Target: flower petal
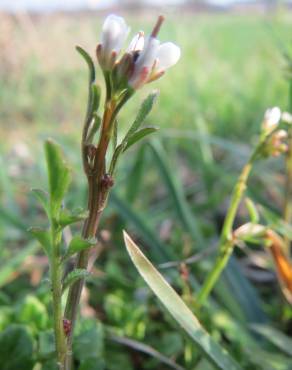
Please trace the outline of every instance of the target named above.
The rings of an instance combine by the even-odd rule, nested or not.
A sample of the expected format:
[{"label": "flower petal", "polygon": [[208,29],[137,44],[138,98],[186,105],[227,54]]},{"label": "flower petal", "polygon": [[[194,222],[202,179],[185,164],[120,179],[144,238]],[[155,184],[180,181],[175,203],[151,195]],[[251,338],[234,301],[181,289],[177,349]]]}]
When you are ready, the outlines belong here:
[{"label": "flower petal", "polygon": [[134,36],[127,49],[127,52],[139,51],[143,50],[144,46],[144,35],[142,31],[139,32],[139,33]]},{"label": "flower petal", "polygon": [[281,119],[281,111],[279,107],[272,107],[274,108],[267,109],[264,116],[263,127],[265,130],[270,132],[274,130],[277,126],[279,123]]},{"label": "flower petal", "polygon": [[178,46],[171,42],[167,42],[160,45],[160,46],[157,53],[158,63],[158,70],[165,70],[172,66],[176,64],[180,58],[181,52],[180,48]]},{"label": "flower petal", "polygon": [[111,14],[105,20],[103,24],[101,38],[101,43],[106,51],[110,51],[114,50],[119,52],[129,32],[129,28],[123,18],[115,15]]}]

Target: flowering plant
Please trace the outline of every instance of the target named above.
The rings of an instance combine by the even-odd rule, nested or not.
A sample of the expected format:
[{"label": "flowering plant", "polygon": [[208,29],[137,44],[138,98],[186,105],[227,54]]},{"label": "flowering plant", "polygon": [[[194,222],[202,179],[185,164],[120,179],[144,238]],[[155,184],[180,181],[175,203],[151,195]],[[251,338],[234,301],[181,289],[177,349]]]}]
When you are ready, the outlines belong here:
[{"label": "flowering plant", "polygon": [[[54,341],[57,359],[56,363],[60,370],[74,370],[73,337],[81,294],[85,280],[89,273],[88,265],[90,250],[97,242],[96,237],[101,217],[106,206],[109,193],[114,184],[115,171],[120,157],[134,144],[146,136],[156,131],[156,128],[143,126],[144,120],[150,112],[157,96],[157,92],[152,92],[144,101],[122,140],[118,141],[118,120],[120,111],[134,94],[146,84],[153,82],[165,74],[166,70],[178,62],[180,55],[180,48],[171,42],[162,43],[157,39],[164,17],[159,17],[150,35],[146,37],[141,30],[133,38],[126,49],[122,52],[129,30],[124,18],[110,14],[103,23],[101,38],[96,50],[96,57],[104,78],[105,85],[104,104],[101,104],[101,89],[96,82],[96,63],[84,49],[78,46],[77,49],[89,67],[88,103],[81,138],[81,150],[83,166],[88,186],[88,201],[86,210],[71,211],[64,207],[64,201],[71,179],[71,171],[62,154],[60,147],[50,139],[45,144],[49,185],[49,194],[34,188],[33,193],[41,203],[48,217],[49,229],[31,228],[31,232],[39,241],[47,255],[50,267],[50,280],[53,305]],[[255,162],[271,155],[276,156],[287,151],[286,132],[281,125],[282,120],[291,124],[291,115],[283,114],[278,107],[267,110],[263,120],[260,137],[234,188],[219,242],[219,251],[215,264],[206,277],[196,298],[195,309],[199,312],[200,307],[205,304],[207,298],[228,262],[236,243],[251,236],[274,242],[273,253],[279,257],[279,246],[282,241],[262,225],[255,222],[250,222],[233,231],[234,222],[239,205],[243,197],[251,171]],[[187,333],[216,369],[238,370],[240,366],[208,334],[191,311],[125,232],[124,240],[131,259],[144,279],[173,317]],[[83,221],[82,235],[75,235],[65,247],[62,241],[63,229],[78,221]],[[189,228],[193,227],[187,207],[181,206],[180,213]],[[177,199],[182,198],[176,188],[175,182],[169,177],[168,181]],[[66,262],[75,256],[74,267],[67,273]],[[290,288],[292,282],[282,272],[281,277],[284,283]],[[188,281],[188,272],[186,267],[182,272],[184,280]],[[87,369],[86,364],[82,363],[80,369]],[[113,150],[109,149],[112,142]],[[66,300],[65,310],[63,304]]]},{"label": "flowering plant", "polygon": [[[130,30],[124,19],[115,15],[110,15],[105,19],[102,29],[101,40],[96,49],[97,59],[105,79],[105,100],[103,109],[100,113],[101,89],[96,83],[96,66],[89,54],[82,47],[77,47],[78,52],[82,55],[89,67],[89,92],[87,110],[81,140],[83,166],[88,182],[88,211],[71,212],[63,207],[63,200],[71,180],[70,169],[63,159],[59,146],[49,139],[45,145],[49,182],[49,195],[38,189],[32,190],[44,207],[50,222],[50,230],[31,228],[31,232],[41,243],[49,259],[51,275],[55,340],[59,369],[72,369],[72,341],[80,297],[87,271],[90,248],[96,244],[96,235],[101,215],[106,205],[109,192],[114,183],[114,172],[120,155],[142,138],[156,131],[155,127],[141,127],[146,117],[150,113],[158,92],[151,93],[142,104],[137,116],[122,141],[118,144],[118,115],[121,109],[134,93],[145,84],[158,79],[164,74],[166,69],[175,64],[180,58],[180,48],[171,42],[161,44],[157,37],[164,18],[160,15],[150,36],[145,38],[143,32],[139,32],[132,40],[125,52],[120,54]],[[62,229],[80,220],[84,220],[82,236],[75,236],[65,250],[62,244]],[[65,262],[76,254],[75,268],[63,277]],[[62,306],[62,293],[69,288],[65,312]],[[111,140],[113,144],[113,154],[108,150]]]}]

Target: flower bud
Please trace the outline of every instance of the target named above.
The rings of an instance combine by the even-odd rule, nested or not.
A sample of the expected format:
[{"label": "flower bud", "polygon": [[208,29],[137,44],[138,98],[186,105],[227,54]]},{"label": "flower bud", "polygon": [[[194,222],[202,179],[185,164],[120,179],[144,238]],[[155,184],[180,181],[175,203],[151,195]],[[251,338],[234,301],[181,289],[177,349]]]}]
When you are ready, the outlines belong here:
[{"label": "flower bud", "polygon": [[132,41],[129,47],[129,50],[134,51],[138,51],[138,56],[135,62],[132,75],[129,80],[129,85],[135,89],[142,87],[146,83],[156,80],[164,74],[165,70],[177,63],[180,57],[180,48],[171,42],[168,42],[160,45],[159,41],[156,37],[164,19],[163,17],[159,17],[150,36],[147,39],[142,50],[141,51],[141,46],[144,42],[144,38],[140,41],[138,34]]},{"label": "flower bud", "polygon": [[278,125],[281,119],[281,111],[279,107],[274,107],[266,110],[264,117],[263,123],[262,124],[262,128],[265,132],[267,134],[271,133]]},{"label": "flower bud", "polygon": [[120,17],[113,15],[109,15],[105,20],[103,24],[101,38],[101,42],[97,48],[97,54],[98,60],[101,66],[105,70],[111,70],[116,60],[117,55],[118,55],[129,32],[129,28],[122,17]]},{"label": "flower bud", "polygon": [[129,85],[136,89],[137,89],[145,84],[152,70],[157,54],[160,42],[156,38],[150,37],[147,40],[143,49],[139,55],[135,63],[134,68],[133,74],[129,80]]},{"label": "flower bud", "polygon": [[283,112],[281,118],[283,121],[289,124],[292,124],[292,115],[288,112]]},{"label": "flower bud", "polygon": [[124,89],[128,87],[128,81],[133,71],[134,65],[134,58],[132,54],[130,53],[125,53],[119,62],[114,67],[112,75],[113,85],[116,92]]},{"label": "flower bud", "polygon": [[288,136],[287,132],[284,130],[278,130],[269,137],[266,143],[263,153],[264,156],[269,157],[267,156],[272,156],[276,157],[288,151],[288,146],[285,142]]}]

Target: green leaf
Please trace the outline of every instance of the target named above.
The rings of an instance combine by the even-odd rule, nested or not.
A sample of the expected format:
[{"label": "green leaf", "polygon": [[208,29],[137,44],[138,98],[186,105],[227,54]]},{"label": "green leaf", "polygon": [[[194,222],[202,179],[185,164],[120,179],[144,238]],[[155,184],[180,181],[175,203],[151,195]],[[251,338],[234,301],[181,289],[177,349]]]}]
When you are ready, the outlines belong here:
[{"label": "green leaf", "polygon": [[120,336],[121,335],[110,334],[109,338],[113,341],[120,344],[124,345],[137,351],[147,354],[152,357],[158,360],[158,361],[167,365],[171,368],[177,370],[184,370],[182,367],[177,364],[171,359],[165,356],[152,347],[145,344],[136,340],[135,340]]},{"label": "green leaf", "polygon": [[118,159],[124,148],[123,144],[119,144],[116,148],[113,155],[110,165],[109,174],[112,175],[113,175]]},{"label": "green leaf", "polygon": [[65,259],[71,256],[76,253],[86,249],[92,246],[96,245],[97,241],[96,238],[86,239],[85,239],[80,236],[75,236],[71,241],[69,245],[65,255],[64,258]]},{"label": "green leaf", "polygon": [[27,295],[22,302],[18,306],[16,311],[16,315],[18,322],[28,325],[32,328],[35,334],[42,330],[46,329],[49,321],[47,310],[44,304],[36,297],[31,295]]},{"label": "green leaf", "polygon": [[48,216],[49,218],[50,213],[49,196],[50,195],[46,192],[40,189],[31,189],[32,194],[35,196],[35,197],[40,203]]},{"label": "green leaf", "polygon": [[82,363],[87,360],[92,358],[99,359],[103,359],[104,341],[104,335],[103,326],[95,321],[88,329],[86,325],[82,325],[82,332],[75,337],[73,344],[73,352],[77,359]]},{"label": "green leaf", "polygon": [[113,123],[113,133],[112,137],[113,149],[114,150],[116,149],[118,140],[118,122],[116,118],[115,121]]},{"label": "green leaf", "polygon": [[239,366],[219,344],[217,344],[203,328],[197,319],[183,301],[151,263],[143,254],[136,244],[131,239],[128,234],[124,231],[124,240],[129,254],[135,266],[143,278],[152,290],[172,316],[190,336],[205,355],[216,367],[217,369],[226,370],[240,370]]},{"label": "green leaf", "polygon": [[49,184],[51,217],[53,218],[57,218],[62,204],[62,202],[71,181],[71,173],[69,168],[66,162],[64,161],[62,152],[60,146],[50,139],[45,142],[45,150],[47,163]]},{"label": "green leaf", "polygon": [[11,325],[4,331],[0,335],[0,348],[1,370],[15,370],[19,369],[24,370],[32,370],[33,366],[33,340],[32,336],[28,331],[25,326],[19,325]]},{"label": "green leaf", "polygon": [[90,274],[87,270],[83,269],[75,269],[69,273],[66,277],[63,284],[63,289],[62,287],[63,292],[71,285],[80,279],[84,279],[88,277]]},{"label": "green leaf", "polygon": [[278,330],[267,325],[251,324],[250,326],[253,331],[261,335],[266,338],[269,342],[273,344],[281,351],[287,355],[292,357],[292,339],[283,333]]},{"label": "green leaf", "polygon": [[158,95],[158,91],[155,91],[148,95],[148,96],[143,102],[140,108],[136,118],[132,125],[126,134],[122,141],[115,149],[110,165],[110,169],[109,171],[110,175],[113,175],[118,159],[121,153],[127,149],[137,141],[146,135],[150,134],[156,130],[155,128],[151,128],[149,127],[141,130],[140,134],[135,135],[136,132],[140,127],[151,110],[156,99]]},{"label": "green leaf", "polygon": [[127,143],[129,139],[140,127],[143,123],[147,116],[151,111],[156,100],[158,95],[158,91],[153,91],[155,92],[150,93],[146,99],[143,102],[139,110],[135,120],[128,131],[123,140],[124,143]]},{"label": "green leaf", "polygon": [[97,111],[99,107],[100,103],[101,94],[101,90],[100,86],[95,84],[96,83],[92,83],[91,86],[91,112],[93,113]]},{"label": "green leaf", "polygon": [[66,210],[68,209],[62,209],[60,213],[59,220],[58,222],[60,226],[64,227],[71,224],[84,220],[88,217],[88,210],[85,210],[81,208],[79,208],[72,211]]},{"label": "green leaf", "polygon": [[48,257],[50,257],[51,253],[51,236],[49,231],[40,228],[34,227],[31,228],[27,230],[37,239],[44,249],[44,250]]},{"label": "green leaf", "polygon": [[142,139],[144,137],[158,130],[158,128],[152,127],[146,127],[137,131],[132,135],[129,138],[124,148],[123,147],[123,152],[124,152],[130,147],[138,141]]},{"label": "green leaf", "polygon": [[87,64],[89,68],[90,75],[89,77],[90,83],[93,83],[95,80],[95,68],[94,63],[90,55],[80,46],[76,46],[76,49],[81,56],[83,57]]},{"label": "green leaf", "polygon": [[251,222],[251,223],[258,224],[260,219],[260,217],[255,204],[254,203],[250,198],[245,198],[245,204],[249,213],[250,218]]}]

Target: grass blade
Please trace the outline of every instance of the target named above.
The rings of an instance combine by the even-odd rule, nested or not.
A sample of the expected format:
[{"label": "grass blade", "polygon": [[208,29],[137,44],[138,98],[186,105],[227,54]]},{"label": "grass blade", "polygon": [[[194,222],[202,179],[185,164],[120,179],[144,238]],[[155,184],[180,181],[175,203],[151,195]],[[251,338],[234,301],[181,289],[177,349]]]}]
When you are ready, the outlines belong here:
[{"label": "grass blade", "polygon": [[177,370],[183,370],[185,369],[174,362],[174,361],[168,358],[150,346],[147,345],[141,342],[114,334],[110,334],[109,337],[112,341],[126,346],[131,348],[137,351],[142,352],[151,356],[161,362],[167,365],[171,368]]},{"label": "grass blade", "polygon": [[267,325],[265,325],[253,324],[252,326],[251,324],[251,329],[265,338],[270,342],[273,344],[280,350],[284,353],[292,357],[292,341],[289,337],[278,330]]},{"label": "grass blade", "polygon": [[143,278],[168,311],[173,317],[190,336],[205,355],[215,366],[217,369],[226,370],[238,370],[241,368],[236,363],[220,345],[215,342],[203,328],[197,319],[179,296],[143,254],[135,243],[131,239],[125,231],[124,233],[124,240],[129,254],[135,266]]},{"label": "grass blade", "polygon": [[173,200],[176,211],[179,218],[186,229],[190,234],[194,240],[198,242],[201,248],[203,247],[204,243],[202,234],[199,228],[198,224],[189,207],[185,198],[184,194],[183,189],[177,178],[173,176],[170,165],[168,162],[167,156],[161,144],[157,141],[152,141],[150,145],[154,155],[161,174],[169,192],[170,196]]}]

